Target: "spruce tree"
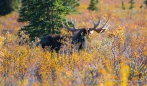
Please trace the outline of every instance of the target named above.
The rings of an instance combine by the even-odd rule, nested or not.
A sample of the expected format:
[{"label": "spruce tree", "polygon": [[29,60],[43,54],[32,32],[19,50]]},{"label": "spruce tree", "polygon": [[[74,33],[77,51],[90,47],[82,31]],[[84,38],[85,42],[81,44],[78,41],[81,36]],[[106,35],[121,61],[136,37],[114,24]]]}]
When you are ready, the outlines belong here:
[{"label": "spruce tree", "polygon": [[91,0],[91,1],[88,8],[87,9],[91,11],[95,11],[93,10],[97,11],[98,9],[98,7],[96,5],[100,2],[97,0]]},{"label": "spruce tree", "polygon": [[12,0],[0,0],[0,16],[3,16],[12,12],[13,11],[12,4]]},{"label": "spruce tree", "polygon": [[0,0],[0,16],[5,16],[7,14],[11,13],[13,11],[18,11],[19,10],[20,0]]},{"label": "spruce tree", "polygon": [[12,5],[13,11],[17,11],[18,12],[20,8],[20,0],[13,0]]},{"label": "spruce tree", "polygon": [[135,7],[134,4],[135,4],[134,0],[130,0],[129,4],[130,2],[130,6],[129,9],[133,9]]},{"label": "spruce tree", "polygon": [[22,31],[22,30],[28,33],[32,41],[35,37],[39,37],[39,38],[46,35],[56,33],[60,33],[60,27],[62,27],[61,22],[61,21],[65,20],[65,16],[70,13],[76,11],[75,7],[79,5],[77,1],[79,0],[23,0],[21,1],[22,5],[22,6],[20,10],[20,13],[18,21],[21,22],[29,22],[29,25],[23,27],[20,31]]},{"label": "spruce tree", "polygon": [[122,0],[122,9],[125,10],[126,8],[124,2],[124,0]]},{"label": "spruce tree", "polygon": [[147,0],[145,0],[144,3],[146,6],[147,8]]}]

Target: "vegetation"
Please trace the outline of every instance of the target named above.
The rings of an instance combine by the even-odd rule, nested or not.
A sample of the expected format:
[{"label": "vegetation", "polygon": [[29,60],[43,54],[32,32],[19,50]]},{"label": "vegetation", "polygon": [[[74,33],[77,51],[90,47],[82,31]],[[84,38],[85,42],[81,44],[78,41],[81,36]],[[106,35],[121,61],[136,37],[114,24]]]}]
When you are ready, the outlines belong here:
[{"label": "vegetation", "polygon": [[134,4],[135,4],[134,0],[130,0],[129,4],[130,2],[130,6],[129,9],[133,9],[135,7]]},{"label": "vegetation", "polygon": [[146,6],[147,8],[147,0],[145,0],[144,3]]},{"label": "vegetation", "polygon": [[39,38],[46,35],[53,33],[60,33],[61,23],[67,14],[71,13],[76,11],[75,7],[79,5],[77,1],[79,0],[66,0],[68,1],[62,0],[53,1],[51,0],[35,0],[37,1],[31,0],[22,0],[22,6],[20,10],[20,15],[18,21],[21,22],[29,22],[29,25],[27,25],[20,30],[22,31],[26,31],[26,33],[30,35],[28,36],[32,39],[36,38],[34,37],[39,37]]},{"label": "vegetation", "polygon": [[19,0],[0,0],[0,16],[3,16],[8,14],[12,12],[13,11],[18,11],[19,7]]},{"label": "vegetation", "polygon": [[[105,21],[108,16],[106,15],[111,15],[110,19],[108,23],[109,29],[105,33],[99,34],[95,33],[90,35],[89,39],[87,40],[88,44],[86,49],[79,52],[74,52],[71,54],[66,54],[61,52],[60,55],[43,50],[40,46],[34,46],[39,40],[33,42],[29,42],[29,44],[19,45],[18,42],[23,39],[24,41],[30,38],[22,32],[22,36],[20,39],[17,35],[18,32],[23,26],[28,24],[28,22],[16,22],[19,17],[19,13],[13,12],[5,16],[0,17],[0,86],[57,86],[55,85],[64,86],[95,86],[93,85],[100,86],[146,86],[147,84],[146,79],[147,81],[147,22],[146,24],[147,18],[147,9],[139,9],[140,4],[136,3],[134,10],[121,10],[121,1],[119,2],[120,6],[116,8],[116,5],[112,4],[105,4],[105,2],[100,2],[99,5],[101,7],[101,11],[97,12],[91,12],[87,11],[88,4],[84,2],[79,3],[82,4],[77,8],[81,13],[80,15],[74,14],[66,16],[69,18],[72,16],[72,18],[76,19],[76,26],[79,27],[87,26],[92,27],[92,21],[89,19],[97,20],[101,16]],[[63,29],[62,29],[62,34],[70,33]],[[83,21],[87,22],[91,22],[87,24],[84,24]]]},{"label": "vegetation", "polygon": [[11,6],[12,0],[1,0],[0,3],[0,16],[2,16],[7,14],[11,12],[13,11],[11,10],[13,10]]},{"label": "vegetation", "polygon": [[18,12],[20,9],[20,4],[21,0],[13,0],[12,5],[13,11]]},{"label": "vegetation", "polygon": [[124,0],[122,0],[122,9],[125,10],[126,8],[124,2]]},{"label": "vegetation", "polygon": [[91,11],[97,11],[98,9],[97,5],[99,1],[97,0],[91,0],[91,1],[88,8],[87,9]]}]

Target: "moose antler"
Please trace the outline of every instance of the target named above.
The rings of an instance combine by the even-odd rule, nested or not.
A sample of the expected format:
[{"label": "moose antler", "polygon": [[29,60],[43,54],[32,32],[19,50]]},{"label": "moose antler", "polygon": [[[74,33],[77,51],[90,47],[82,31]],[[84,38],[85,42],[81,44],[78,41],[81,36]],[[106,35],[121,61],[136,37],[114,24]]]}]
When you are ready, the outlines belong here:
[{"label": "moose antler", "polygon": [[73,29],[76,29],[75,25],[76,23],[76,18],[73,22],[72,18],[70,18],[70,21],[73,27]]},{"label": "moose antler", "polygon": [[96,28],[100,23],[102,18],[100,17],[97,24],[94,22],[94,21],[93,19],[94,28],[92,29],[96,29]]},{"label": "moose antler", "polygon": [[[62,24],[65,29],[66,28],[71,31],[75,30],[77,28],[75,26],[76,20],[73,21],[71,17],[70,21],[67,20],[69,19],[66,19],[66,27],[63,23],[62,21]],[[68,23],[68,22],[72,22],[71,23],[73,28],[70,27]]]},{"label": "moose antler", "polygon": [[108,17],[107,21],[103,24],[105,25],[103,25],[99,28],[96,27],[99,26],[100,22],[101,24],[101,18],[102,20],[101,16],[98,21],[98,23],[95,23],[93,20],[94,27],[93,28],[89,28],[90,31],[93,30],[97,32],[98,33],[104,32],[106,29],[103,29],[107,23],[109,19]]}]

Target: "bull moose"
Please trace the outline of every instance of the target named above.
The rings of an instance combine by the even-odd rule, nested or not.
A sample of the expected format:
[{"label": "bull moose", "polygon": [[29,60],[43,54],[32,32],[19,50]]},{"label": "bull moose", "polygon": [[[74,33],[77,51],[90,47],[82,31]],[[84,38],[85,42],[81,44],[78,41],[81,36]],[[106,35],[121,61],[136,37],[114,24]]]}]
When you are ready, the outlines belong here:
[{"label": "bull moose", "polygon": [[[70,21],[72,26],[72,29],[68,24],[68,20],[66,20],[66,24],[65,26],[62,22],[63,27],[72,32],[71,40],[72,38],[71,44],[73,44],[76,48],[77,46],[77,49],[78,51],[84,48],[85,48],[86,43],[86,39],[85,37],[89,35],[89,33],[90,35],[92,31],[96,31],[97,33],[101,33],[105,31],[106,29],[104,28],[107,23],[109,19],[109,17],[107,20],[101,27],[97,28],[100,24],[101,22],[101,18],[102,20],[101,16],[96,24],[93,20],[94,27],[92,28],[76,28],[75,25],[75,21],[70,20],[72,21]],[[57,40],[63,40],[64,38],[64,36],[62,36],[59,34],[53,34],[46,36],[41,39],[41,42],[42,48],[45,48],[45,46],[51,46],[51,50],[56,50],[54,51],[58,52],[63,44],[59,41]]]}]

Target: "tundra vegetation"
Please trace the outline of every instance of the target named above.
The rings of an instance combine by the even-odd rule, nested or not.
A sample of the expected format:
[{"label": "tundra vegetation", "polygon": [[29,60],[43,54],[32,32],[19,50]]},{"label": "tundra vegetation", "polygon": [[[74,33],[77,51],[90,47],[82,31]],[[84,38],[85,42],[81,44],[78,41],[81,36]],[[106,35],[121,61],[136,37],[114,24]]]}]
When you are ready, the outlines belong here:
[{"label": "tundra vegetation", "polygon": [[[95,85],[102,86],[143,86],[147,85],[147,22],[147,8],[140,8],[141,3],[135,3],[135,8],[131,10],[129,9],[129,5],[127,2],[125,5],[127,10],[123,10],[121,5],[121,1],[117,0],[115,5],[110,2],[106,2],[107,0],[103,1],[99,1],[98,7],[99,11],[87,11],[88,4],[82,0],[78,9],[82,14],[71,14],[65,17],[69,18],[71,17],[77,20],[76,27],[93,27],[90,20],[97,20],[100,16],[106,21],[108,16],[111,16],[108,23],[108,30],[103,33],[99,34],[95,33],[90,35],[87,41],[87,48],[78,52],[73,52],[72,54],[68,54],[62,53],[58,56],[56,52],[50,52],[46,50],[44,51],[40,45],[36,46],[39,41],[40,40],[36,38],[34,42],[28,42],[29,36],[22,32],[20,34],[22,35],[20,39],[17,34],[18,32],[23,26],[28,24],[28,22],[23,23],[17,22],[19,14],[14,12],[5,16],[0,17],[0,85],[3,86],[58,86],[56,85],[63,86],[91,86]],[[71,34],[64,28],[62,28],[62,34]],[[18,44],[21,42],[23,45]]]}]

